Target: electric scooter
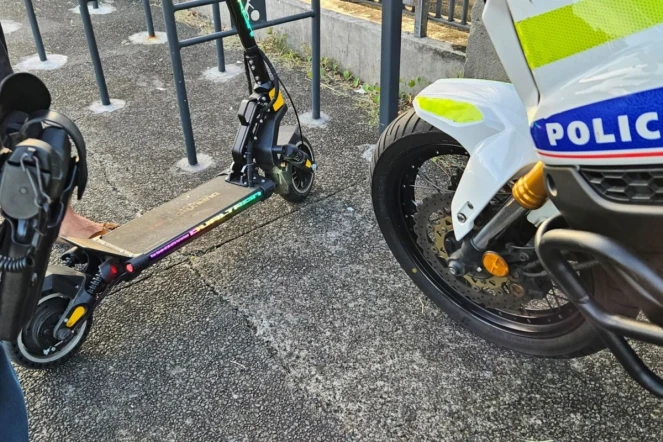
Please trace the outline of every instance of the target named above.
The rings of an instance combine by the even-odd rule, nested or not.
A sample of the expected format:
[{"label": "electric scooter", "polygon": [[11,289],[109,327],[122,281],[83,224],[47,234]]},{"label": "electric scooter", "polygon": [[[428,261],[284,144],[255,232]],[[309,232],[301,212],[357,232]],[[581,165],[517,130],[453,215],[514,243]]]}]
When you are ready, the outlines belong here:
[{"label": "electric scooter", "polygon": [[144,271],[194,240],[275,193],[292,202],[302,201],[310,192],[314,181],[316,164],[312,147],[302,134],[300,125],[294,126],[281,126],[287,107],[280,90],[283,86],[273,65],[258,47],[246,12],[239,1],[226,1],[243,48],[250,97],[242,101],[238,113],[240,124],[232,148],[232,164],[229,171],[98,238],[91,239],[68,237],[61,238],[74,247],[62,256],[63,265],[49,266],[35,313],[13,342],[5,343],[11,358],[21,366],[38,369],[58,366],[72,357],[82,345],[90,331],[95,310],[113,287],[122,282],[134,280]]}]

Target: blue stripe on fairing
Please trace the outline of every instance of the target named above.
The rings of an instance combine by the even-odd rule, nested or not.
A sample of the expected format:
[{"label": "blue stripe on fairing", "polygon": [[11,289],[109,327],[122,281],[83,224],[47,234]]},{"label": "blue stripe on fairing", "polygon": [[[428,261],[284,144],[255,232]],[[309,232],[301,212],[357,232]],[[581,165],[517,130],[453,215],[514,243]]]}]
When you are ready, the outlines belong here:
[{"label": "blue stripe on fairing", "polygon": [[[538,120],[533,123],[531,129],[531,134],[538,149],[546,151],[559,152],[588,152],[656,148],[663,148],[663,141],[660,137],[654,140],[643,138],[636,129],[636,120],[645,113],[654,112],[658,113],[658,121],[652,121],[648,123],[647,128],[652,131],[660,131],[663,135],[663,87],[607,100],[566,111],[545,119]],[[585,145],[579,145],[572,142],[568,136],[568,125],[575,121],[584,122],[590,130],[590,139]],[[592,120],[598,118],[602,119],[603,133],[615,135],[616,142],[606,143],[598,143],[593,128]],[[560,123],[564,129],[564,137],[556,141],[558,145],[552,145],[548,135],[546,125],[552,123]],[[632,141],[623,141],[620,136],[618,117],[624,115],[628,116],[631,137]]]}]

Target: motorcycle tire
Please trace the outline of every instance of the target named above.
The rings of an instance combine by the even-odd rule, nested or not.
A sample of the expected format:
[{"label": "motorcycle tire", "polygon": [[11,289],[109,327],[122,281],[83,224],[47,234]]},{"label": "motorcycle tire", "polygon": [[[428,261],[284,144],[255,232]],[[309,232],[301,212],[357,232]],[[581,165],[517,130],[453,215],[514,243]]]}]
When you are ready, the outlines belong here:
[{"label": "motorcycle tire", "polygon": [[[424,149],[433,145],[437,151],[450,151],[467,153],[456,140],[418,117],[413,109],[402,114],[388,126],[381,136],[375,149],[370,167],[371,190],[374,209],[379,226],[388,246],[398,262],[421,291],[449,316],[463,327],[490,342],[518,352],[539,357],[560,358],[573,358],[591,354],[605,348],[590,322],[576,310],[577,316],[574,321],[553,334],[527,333],[492,320],[486,315],[478,314],[476,308],[462,299],[452,286],[426,270],[422,263],[422,256],[418,256],[416,241],[409,243],[405,218],[397,216],[402,204],[395,195],[399,192],[404,168],[409,168],[409,158],[415,157]],[[591,293],[608,311],[630,317],[637,317],[638,309],[625,301],[625,296],[615,286],[601,267],[595,267],[589,271],[582,272],[591,278]]]}]

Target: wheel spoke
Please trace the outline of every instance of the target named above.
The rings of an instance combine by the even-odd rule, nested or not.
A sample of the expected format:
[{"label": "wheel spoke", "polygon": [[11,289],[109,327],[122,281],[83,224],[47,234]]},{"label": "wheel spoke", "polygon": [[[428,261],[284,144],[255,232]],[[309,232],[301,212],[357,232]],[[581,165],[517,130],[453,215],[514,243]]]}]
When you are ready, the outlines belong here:
[{"label": "wheel spoke", "polygon": [[547,295],[542,299],[544,299],[552,311],[553,309],[554,311],[554,308],[550,302],[548,298],[548,295]]},{"label": "wheel spoke", "polygon": [[[573,308],[560,293],[551,291],[545,296],[532,299],[528,292],[524,298],[517,298],[495,285],[496,281],[480,279],[474,281],[469,277],[454,278],[448,271],[445,261],[457,245],[452,235],[444,243],[439,239],[447,239],[447,234],[453,230],[451,204],[455,190],[449,187],[461,179],[466,159],[457,155],[458,149],[444,152],[432,146],[413,150],[414,154],[404,157],[403,162],[395,167],[402,170],[402,175],[393,177],[397,187],[397,204],[392,205],[394,213],[398,231],[405,229],[401,241],[410,241],[414,247],[411,252],[430,276],[430,281],[462,308],[480,320],[494,322],[500,327],[511,329],[517,333],[564,333],[564,323],[578,316],[561,313]],[[500,207],[494,203],[505,201],[511,194],[509,186],[504,186],[494,197],[493,204],[486,213],[487,218]],[[513,240],[519,252],[532,249],[524,246],[528,239],[517,236],[515,231]],[[486,289],[491,296],[476,292],[478,288],[496,286],[492,290]],[[435,163],[428,167],[427,162]],[[406,222],[402,222],[404,214]],[[450,246],[453,250],[446,250]]]},{"label": "wheel spoke", "polygon": [[425,186],[417,185],[410,185],[408,186],[417,189],[424,189],[436,191],[440,192],[444,192],[445,191],[441,191],[437,188]]},{"label": "wheel spoke", "polygon": [[420,170],[419,173],[420,176],[431,185],[439,192],[443,192],[443,190],[438,187],[437,182],[437,181],[434,182],[429,178]]},{"label": "wheel spoke", "polygon": [[451,181],[451,177],[448,172],[449,171],[444,170],[438,163],[437,161],[434,161],[439,158],[432,158],[430,162],[434,164],[440,171],[446,175],[446,176],[450,183]]},{"label": "wheel spoke", "polygon": [[561,304],[559,303],[559,299],[565,300],[565,299],[558,296],[554,294],[549,295],[552,296],[555,300],[559,309],[561,310]]}]

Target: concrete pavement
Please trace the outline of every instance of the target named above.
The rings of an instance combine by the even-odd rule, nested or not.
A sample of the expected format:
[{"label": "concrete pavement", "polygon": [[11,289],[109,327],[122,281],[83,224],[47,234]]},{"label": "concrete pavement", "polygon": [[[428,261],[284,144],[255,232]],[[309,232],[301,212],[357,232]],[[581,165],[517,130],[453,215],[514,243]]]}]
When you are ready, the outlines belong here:
[{"label": "concrete pavement", "polygon": [[[332,117],[328,127],[306,132],[317,152],[320,170],[314,194],[304,205],[290,205],[276,197],[235,219],[147,273],[140,282],[117,290],[96,313],[94,327],[81,353],[63,367],[49,371],[19,371],[29,405],[32,441],[125,441],[396,441],[663,440],[662,404],[636,386],[607,352],[574,361],[550,361],[523,357],[481,341],[451,321],[420,294],[394,260],[381,237],[370,206],[364,146],[376,142],[376,129],[348,95],[323,88],[323,111]],[[200,152],[212,156],[216,166],[196,175],[180,174],[173,165],[185,156],[167,47],[130,45],[128,36],[145,28],[139,2],[116,0],[113,14],[93,17],[112,98],[125,99],[127,107],[114,113],[94,115],[86,108],[98,97],[79,16],[70,12],[73,1],[35,0],[48,52],[68,55],[68,62],[61,70],[39,73],[54,94],[54,108],[75,119],[89,143],[91,170],[90,190],[77,208],[92,218],[125,222],[217,174],[228,165],[238,103],[246,91],[242,75],[224,84],[207,83],[201,73],[216,62],[212,44],[185,49],[184,56],[194,128]],[[21,1],[0,0],[0,18],[24,25],[7,37],[14,64],[35,51]],[[279,71],[301,111],[308,110],[310,86],[304,71],[288,68]],[[642,349],[647,360],[662,369],[660,350]],[[157,28],[163,30],[160,7],[153,7]],[[196,36],[196,29],[182,25],[181,36]],[[227,60],[240,60],[237,50],[228,50]]]}]

